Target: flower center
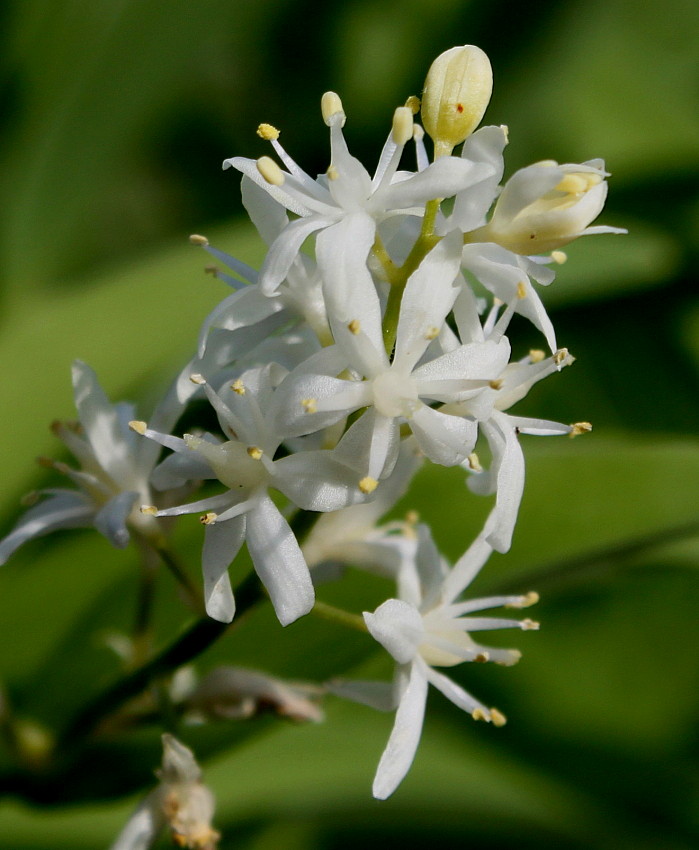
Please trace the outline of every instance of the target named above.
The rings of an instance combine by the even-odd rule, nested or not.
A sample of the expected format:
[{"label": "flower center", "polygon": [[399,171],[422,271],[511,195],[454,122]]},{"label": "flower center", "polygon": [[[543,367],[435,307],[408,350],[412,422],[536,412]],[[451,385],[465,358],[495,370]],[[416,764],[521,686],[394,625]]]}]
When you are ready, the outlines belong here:
[{"label": "flower center", "polygon": [[416,382],[408,375],[400,374],[393,370],[389,370],[374,378],[373,387],[374,406],[381,415],[391,418],[401,416],[409,419],[420,404]]}]

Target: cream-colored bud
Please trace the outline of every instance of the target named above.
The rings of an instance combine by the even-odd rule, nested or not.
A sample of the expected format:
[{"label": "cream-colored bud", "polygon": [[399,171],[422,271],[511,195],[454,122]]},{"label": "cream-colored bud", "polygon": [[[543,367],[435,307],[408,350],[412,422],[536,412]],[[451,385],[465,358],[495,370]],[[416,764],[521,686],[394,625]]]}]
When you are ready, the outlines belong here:
[{"label": "cream-colored bud", "polygon": [[393,142],[397,145],[404,145],[413,137],[413,114],[411,109],[406,106],[396,108],[393,118],[392,133]]},{"label": "cream-colored bud", "polygon": [[443,53],[432,63],[426,79],[422,102],[422,116],[425,130],[435,142],[435,157],[450,154],[454,147],[465,140],[479,124],[491,97],[492,89],[492,71],[487,55],[478,47],[470,45],[453,48]]},{"label": "cream-colored bud", "polygon": [[329,91],[324,93],[321,99],[321,110],[324,123],[330,127],[334,116],[340,115],[340,126],[344,126],[345,120],[345,115],[340,97],[335,92]]}]

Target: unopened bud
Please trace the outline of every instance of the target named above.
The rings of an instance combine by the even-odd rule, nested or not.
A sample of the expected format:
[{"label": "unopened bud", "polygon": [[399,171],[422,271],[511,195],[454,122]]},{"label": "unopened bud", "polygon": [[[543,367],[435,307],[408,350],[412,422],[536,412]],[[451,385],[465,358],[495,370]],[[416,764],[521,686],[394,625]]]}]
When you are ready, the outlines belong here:
[{"label": "unopened bud", "polygon": [[492,71],[487,55],[478,47],[470,45],[453,48],[443,53],[433,62],[427,75],[422,101],[422,116],[425,129],[435,142],[435,157],[450,154],[454,147],[465,140],[479,124],[491,97],[492,89]]}]

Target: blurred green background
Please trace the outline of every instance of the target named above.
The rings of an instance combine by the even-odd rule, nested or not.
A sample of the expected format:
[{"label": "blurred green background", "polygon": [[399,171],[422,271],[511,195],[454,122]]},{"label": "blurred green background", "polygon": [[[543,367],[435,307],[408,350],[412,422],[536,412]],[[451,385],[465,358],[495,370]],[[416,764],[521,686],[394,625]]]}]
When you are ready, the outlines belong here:
[{"label": "blurred green background", "polygon": [[[613,175],[602,223],[628,227],[629,236],[588,237],[573,246],[555,284],[544,294],[560,339],[579,359],[573,368],[537,387],[519,409],[526,414],[594,422],[595,434],[577,441],[527,439],[528,485],[512,552],[494,559],[476,589],[540,590],[542,631],[517,640],[525,659],[513,670],[465,664],[454,677],[510,718],[504,730],[478,725],[433,693],[417,761],[399,791],[385,804],[370,799],[371,779],[392,718],[328,698],[326,724],[301,727],[261,719],[242,729],[225,724],[187,731],[183,737],[206,759],[206,775],[220,802],[216,822],[224,833],[223,848],[337,850],[400,841],[404,847],[689,849],[698,846],[699,599],[697,534],[699,311],[695,274],[699,228],[699,4],[694,0],[594,0],[527,4],[496,0],[354,0],[320,5],[310,0],[14,0],[0,6],[0,241],[3,444],[2,533],[16,520],[20,495],[51,480],[32,465],[33,457],[58,451],[45,426],[54,418],[73,416],[69,368],[75,356],[95,367],[109,396],[150,401],[159,383],[186,362],[201,320],[225,293],[185,237],[196,231],[255,266],[262,248],[243,220],[236,175],[220,172],[223,157],[266,153],[254,130],[262,120],[280,127],[285,148],[312,174],[327,167],[327,134],[319,115],[319,96],[330,87],[343,96],[350,148],[372,169],[396,106],[420,89],[431,59],[454,44],[477,43],[491,56],[496,88],[484,122],[509,124],[508,172],[544,157],[572,163],[602,155]],[[1,681],[17,714],[52,729],[66,722],[84,698],[118,675],[117,659],[105,648],[104,633],[129,627],[134,563],[90,534],[51,537],[20,552],[0,571]],[[8,754],[0,748],[0,846],[14,850],[106,847],[124,822],[160,759],[157,728],[109,742],[93,754],[94,769],[57,793],[12,795]],[[390,667],[362,636],[307,619],[282,633],[266,612],[250,618],[203,657],[199,670],[228,662],[260,667],[287,677],[323,678],[337,673],[386,675]],[[461,472],[425,472],[397,511],[415,507],[434,524],[437,542],[452,558],[464,550],[488,506],[465,493]],[[352,579],[345,589],[324,589],[325,598],[361,610],[379,602],[387,588]],[[157,620],[162,637],[179,627],[183,613],[164,575]],[[198,577],[199,526],[195,520],[180,533],[193,577]],[[523,322],[514,336],[522,350],[542,343]]]}]

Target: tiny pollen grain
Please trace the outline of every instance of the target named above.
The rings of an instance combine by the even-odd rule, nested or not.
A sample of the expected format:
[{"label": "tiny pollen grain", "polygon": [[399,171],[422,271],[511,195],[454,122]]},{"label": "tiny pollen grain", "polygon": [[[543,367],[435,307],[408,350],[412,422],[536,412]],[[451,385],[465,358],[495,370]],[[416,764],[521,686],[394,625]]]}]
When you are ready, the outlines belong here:
[{"label": "tiny pollen grain", "polygon": [[360,333],[361,327],[360,321],[357,319],[353,319],[348,323],[347,327],[350,332],[354,335],[358,335]]},{"label": "tiny pollen grain", "polygon": [[128,423],[128,427],[132,430],[141,435],[144,435],[147,429],[147,423],[143,421],[133,420]]},{"label": "tiny pollen grain", "polygon": [[492,722],[495,727],[500,727],[504,726],[507,722],[507,718],[499,710],[495,708],[490,708],[490,718]]},{"label": "tiny pollen grain", "polygon": [[206,525],[210,525],[214,523],[219,516],[214,512],[208,512],[204,514],[199,518],[201,524]]},{"label": "tiny pollen grain", "polygon": [[205,236],[198,234],[191,234],[189,238],[190,243],[197,246],[205,247],[209,245],[209,240]]},{"label": "tiny pollen grain", "polygon": [[301,400],[301,405],[306,413],[312,414],[317,412],[317,399],[313,398],[306,398]]},{"label": "tiny pollen grain", "polygon": [[530,350],[528,355],[531,363],[537,363],[542,362],[545,358],[545,353],[543,350],[534,349]]},{"label": "tiny pollen grain", "polygon": [[367,495],[375,491],[377,487],[379,482],[375,479],[369,476],[366,476],[360,480],[358,485],[361,492]]},{"label": "tiny pollen grain", "polygon": [[263,451],[260,447],[254,446],[249,446],[246,450],[248,455],[254,460],[260,460],[263,455]]},{"label": "tiny pollen grain", "polygon": [[273,141],[279,139],[280,132],[277,128],[270,124],[266,123],[261,123],[256,130],[257,135],[265,141]]},{"label": "tiny pollen grain", "polygon": [[593,430],[593,425],[589,422],[578,422],[571,425],[572,429],[570,433],[570,438],[580,436]]}]

